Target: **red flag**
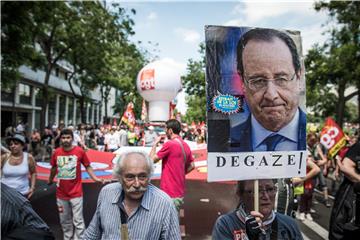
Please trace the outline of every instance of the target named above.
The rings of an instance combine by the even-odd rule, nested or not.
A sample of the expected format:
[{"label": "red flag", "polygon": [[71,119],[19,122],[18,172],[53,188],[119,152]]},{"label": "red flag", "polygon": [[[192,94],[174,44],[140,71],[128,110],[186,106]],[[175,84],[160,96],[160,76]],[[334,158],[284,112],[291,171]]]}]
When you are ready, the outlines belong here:
[{"label": "red flag", "polygon": [[142,105],[141,120],[145,122],[147,118],[147,109],[145,100],[143,100]]},{"label": "red flag", "polygon": [[134,106],[132,102],[130,102],[127,107],[127,108],[122,117],[121,121],[122,121],[127,124],[128,127],[130,128],[135,126],[135,117],[134,110]]},{"label": "red flag", "polygon": [[169,104],[169,119],[175,119],[175,115],[174,112],[176,105],[177,104],[173,102],[175,101],[171,101]]},{"label": "red flag", "polygon": [[328,117],[325,121],[325,123],[320,135],[320,142],[329,150],[328,154],[330,157],[334,157],[338,152],[340,150],[346,145],[346,139],[344,134],[342,130],[331,117]]}]

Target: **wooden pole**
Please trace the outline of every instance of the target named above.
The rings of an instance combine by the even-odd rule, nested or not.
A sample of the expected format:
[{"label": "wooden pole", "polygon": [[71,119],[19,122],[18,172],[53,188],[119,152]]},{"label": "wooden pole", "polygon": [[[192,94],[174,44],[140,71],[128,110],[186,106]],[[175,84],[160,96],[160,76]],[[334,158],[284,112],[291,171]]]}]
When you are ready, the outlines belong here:
[{"label": "wooden pole", "polygon": [[259,210],[259,180],[254,180],[254,210],[258,212]]}]

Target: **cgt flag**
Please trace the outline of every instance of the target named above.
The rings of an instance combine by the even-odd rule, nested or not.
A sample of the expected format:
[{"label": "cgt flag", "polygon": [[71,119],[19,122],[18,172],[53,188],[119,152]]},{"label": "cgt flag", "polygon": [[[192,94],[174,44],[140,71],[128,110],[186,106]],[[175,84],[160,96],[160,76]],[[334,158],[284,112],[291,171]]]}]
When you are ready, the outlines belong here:
[{"label": "cgt flag", "polygon": [[136,123],[135,121],[134,106],[132,102],[130,102],[127,106],[127,108],[123,115],[121,119],[122,122],[126,123],[129,128],[134,128]]},{"label": "cgt flag", "polygon": [[344,134],[342,130],[331,117],[328,117],[325,121],[324,126],[321,132],[320,137],[320,141],[324,146],[324,147],[328,149],[328,154],[330,157],[334,157],[338,152],[340,150],[346,145],[346,139]]}]

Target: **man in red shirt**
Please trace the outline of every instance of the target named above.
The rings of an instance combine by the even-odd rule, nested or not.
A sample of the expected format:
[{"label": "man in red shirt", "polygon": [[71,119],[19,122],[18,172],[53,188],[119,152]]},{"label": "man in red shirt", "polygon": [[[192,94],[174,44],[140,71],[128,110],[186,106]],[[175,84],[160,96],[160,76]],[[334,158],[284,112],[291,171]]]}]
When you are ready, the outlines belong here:
[{"label": "man in red shirt", "polygon": [[85,228],[83,216],[83,201],[82,194],[83,196],[81,176],[81,163],[85,167],[90,177],[96,182],[100,182],[104,183],[104,179],[100,179],[95,175],[88,159],[83,149],[78,146],[72,146],[73,136],[73,132],[69,129],[63,129],[60,134],[61,147],[57,148],[53,154],[51,160],[51,166],[52,166],[48,182],[49,185],[52,184],[55,176],[57,173],[57,186],[56,195],[60,221],[65,239],[82,239]]},{"label": "man in red shirt", "polygon": [[150,154],[150,156],[155,163],[162,159],[162,171],[160,184],[160,188],[170,196],[173,200],[176,207],[179,211],[180,207],[183,203],[183,199],[185,192],[185,175],[194,169],[194,160],[189,147],[187,143],[183,141],[179,134],[181,130],[181,126],[180,122],[174,119],[171,119],[166,122],[166,135],[169,140],[162,146],[161,150],[156,153],[156,148],[159,143],[162,139],[161,136],[157,138],[152,147]]}]

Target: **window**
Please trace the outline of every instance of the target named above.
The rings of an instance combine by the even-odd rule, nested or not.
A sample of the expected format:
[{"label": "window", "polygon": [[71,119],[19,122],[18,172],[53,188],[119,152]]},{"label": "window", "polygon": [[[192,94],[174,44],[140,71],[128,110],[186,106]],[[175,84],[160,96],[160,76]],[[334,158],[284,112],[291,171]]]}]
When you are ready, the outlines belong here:
[{"label": "window", "polygon": [[13,102],[14,100],[14,88],[10,87],[5,87],[1,86],[1,100],[4,101]]},{"label": "window", "polygon": [[35,105],[39,107],[43,106],[42,105],[43,99],[43,93],[42,89],[39,88],[35,88],[34,90],[35,98]]},{"label": "window", "polygon": [[56,111],[56,97],[53,97],[49,99],[48,112],[48,125],[53,125],[55,123]]},{"label": "window", "polygon": [[19,99],[21,104],[27,104],[31,105],[31,86],[24,84],[20,83],[19,86]]}]

